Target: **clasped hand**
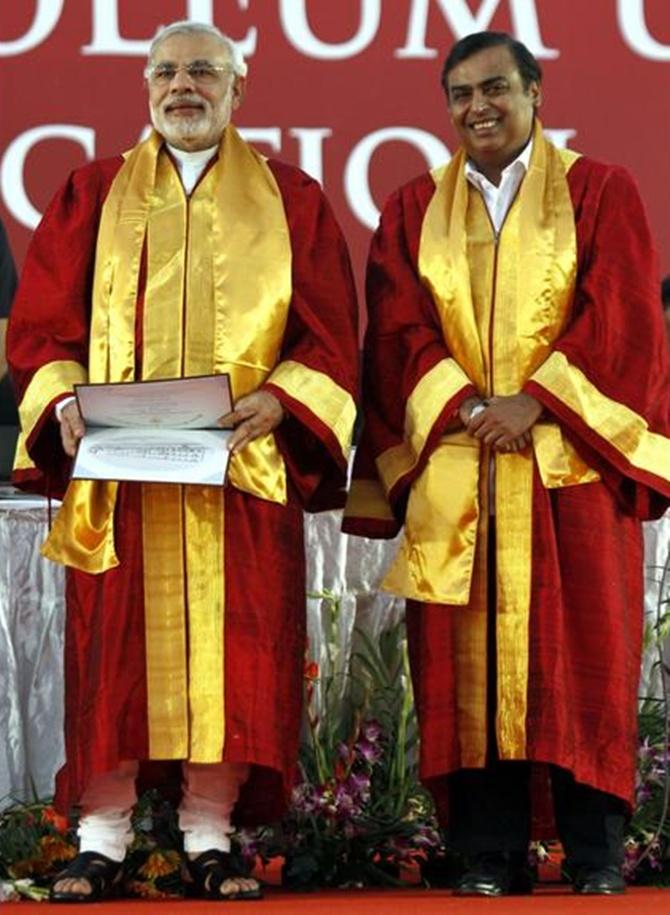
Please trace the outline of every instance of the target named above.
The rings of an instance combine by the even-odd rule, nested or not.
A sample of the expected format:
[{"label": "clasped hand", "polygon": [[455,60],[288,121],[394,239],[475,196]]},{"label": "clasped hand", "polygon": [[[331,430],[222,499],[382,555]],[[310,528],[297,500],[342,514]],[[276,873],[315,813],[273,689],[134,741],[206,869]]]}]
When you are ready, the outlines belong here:
[{"label": "clasped hand", "polygon": [[531,443],[531,429],[542,413],[543,408],[539,401],[524,392],[515,395],[490,397],[487,401],[485,408],[472,416],[473,405],[481,401],[473,398],[464,402],[459,412],[460,418],[468,433],[496,450],[506,452],[514,452],[522,450]]}]

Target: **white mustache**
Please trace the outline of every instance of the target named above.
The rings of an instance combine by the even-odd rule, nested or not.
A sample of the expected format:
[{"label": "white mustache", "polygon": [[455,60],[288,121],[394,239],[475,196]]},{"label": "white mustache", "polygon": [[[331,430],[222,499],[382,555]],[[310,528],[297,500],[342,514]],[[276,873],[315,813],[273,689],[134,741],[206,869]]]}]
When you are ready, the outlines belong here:
[{"label": "white mustache", "polygon": [[171,97],[165,105],[166,110],[175,105],[190,104],[200,107],[204,107],[203,101],[198,95],[186,94],[181,96]]}]

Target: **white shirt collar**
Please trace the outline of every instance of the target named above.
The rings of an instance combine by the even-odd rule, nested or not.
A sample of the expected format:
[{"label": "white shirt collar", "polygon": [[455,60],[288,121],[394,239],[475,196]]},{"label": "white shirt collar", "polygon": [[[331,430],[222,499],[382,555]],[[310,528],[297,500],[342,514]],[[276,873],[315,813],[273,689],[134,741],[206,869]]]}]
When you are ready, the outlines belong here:
[{"label": "white shirt collar", "polygon": [[498,186],[494,185],[477,167],[471,159],[467,159],[465,165],[465,175],[467,179],[476,184],[484,183],[496,189],[501,187],[507,175],[508,175],[523,168],[522,174],[525,174],[529,167],[533,146],[533,136],[531,138],[518,156],[507,166],[501,171],[501,180]]},{"label": "white shirt collar", "polygon": [[476,167],[472,161],[467,160],[465,166],[465,177],[480,193],[484,201],[496,235],[500,233],[503,223],[529,167],[533,146],[532,137],[517,158],[502,171],[500,183],[496,186],[480,171]]},{"label": "white shirt collar", "polygon": [[169,144],[166,144],[168,150],[178,163],[184,163],[196,166],[199,164],[206,164],[218,149],[218,144],[206,149],[201,150],[189,151],[179,149]]},{"label": "white shirt collar", "polygon": [[207,149],[191,151],[182,150],[166,143],[167,148],[176,161],[182,182],[187,195],[191,193],[208,163],[218,150],[218,144]]}]

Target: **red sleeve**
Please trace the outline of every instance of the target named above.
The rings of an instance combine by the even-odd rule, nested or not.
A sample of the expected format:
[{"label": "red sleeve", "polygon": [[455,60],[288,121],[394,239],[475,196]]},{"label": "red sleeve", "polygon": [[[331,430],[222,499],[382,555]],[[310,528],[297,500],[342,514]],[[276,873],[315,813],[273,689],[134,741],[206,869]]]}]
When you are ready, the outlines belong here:
[{"label": "red sleeve", "polygon": [[[51,201],[30,243],[8,326],[7,349],[9,367],[19,405],[35,373],[46,364],[65,361],[87,366],[90,307],[99,213],[109,185],[122,162],[120,157],[89,165],[73,173]],[[52,420],[52,409],[58,395],[45,405],[40,419],[30,433],[27,443],[28,451],[38,469],[16,473],[16,482],[57,494],[67,482],[69,466],[61,447],[58,426]]]},{"label": "red sleeve", "polygon": [[[426,175],[392,194],[383,211],[379,227],[372,240],[368,263],[366,287],[368,314],[368,326],[365,340],[363,380],[363,431],[354,466],[354,479],[371,481],[376,475],[376,458],[401,443],[406,435],[406,406],[410,396],[422,378],[440,362],[451,358],[431,295],[419,278],[417,265],[420,236],[424,213],[434,192],[434,183],[431,175]],[[433,424],[417,462],[394,486],[389,496],[395,520],[367,519],[350,513],[348,505],[344,528],[347,532],[376,537],[394,536],[402,525],[407,494],[413,481],[420,473],[463,400],[476,393],[474,386],[466,383],[455,397],[446,399],[439,416]]]},{"label": "red sleeve", "polygon": [[[358,374],[358,320],[356,294],[347,245],[330,207],[318,183],[298,169],[270,160],[269,165],[281,189],[291,238],[292,258],[292,298],[281,353],[281,362],[297,363],[309,371],[320,373],[353,401],[356,397]],[[293,396],[271,378],[264,387],[279,398],[289,415],[276,432],[277,441],[286,463],[290,479],[307,510],[316,511],[344,505],[347,464],[347,458],[330,425],[314,411],[308,399]]]},{"label": "red sleeve", "polygon": [[[582,373],[604,399],[626,408],[645,421],[651,434],[669,436],[670,372],[667,343],[658,291],[659,287],[656,255],[644,208],[635,183],[626,170],[579,159],[569,172],[569,184],[575,210],[578,252],[578,273],[572,318],[566,331],[556,343],[555,352],[563,354],[570,366]],[[598,470],[629,510],[641,517],[661,514],[669,502],[670,483],[632,462],[596,427],[555,395],[556,391],[533,378],[523,388],[542,402],[558,419],[569,437],[587,462]]]}]

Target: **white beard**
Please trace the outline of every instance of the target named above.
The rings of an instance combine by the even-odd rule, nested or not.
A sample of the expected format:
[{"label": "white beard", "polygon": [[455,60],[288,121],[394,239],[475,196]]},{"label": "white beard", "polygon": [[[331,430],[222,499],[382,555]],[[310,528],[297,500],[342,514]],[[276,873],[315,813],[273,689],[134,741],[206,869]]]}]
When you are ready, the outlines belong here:
[{"label": "white beard", "polygon": [[217,142],[230,120],[232,112],[233,83],[228,90],[216,109],[210,107],[197,116],[187,118],[183,118],[173,121],[158,108],[150,107],[151,122],[158,133],[171,145],[179,147],[180,141],[190,140],[202,136],[206,146],[213,145]]}]

